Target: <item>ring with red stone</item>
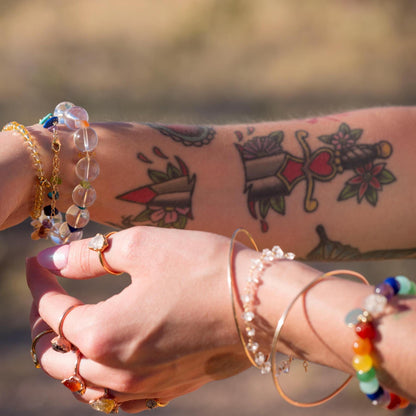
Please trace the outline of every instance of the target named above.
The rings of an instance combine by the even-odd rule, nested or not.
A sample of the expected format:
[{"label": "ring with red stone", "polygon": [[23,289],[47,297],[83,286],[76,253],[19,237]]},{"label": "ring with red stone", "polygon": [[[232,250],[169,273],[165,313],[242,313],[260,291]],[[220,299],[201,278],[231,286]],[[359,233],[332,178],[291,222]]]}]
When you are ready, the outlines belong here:
[{"label": "ring with red stone", "polygon": [[71,351],[72,347],[72,344],[67,340],[63,334],[63,327],[64,321],[70,312],[75,308],[79,306],[81,306],[81,304],[77,304],[69,307],[62,315],[60,319],[58,330],[58,336],[54,337],[51,342],[52,347],[55,351],[59,352],[64,353]]},{"label": "ring with red stone", "polygon": [[76,393],[82,395],[85,393],[86,389],[86,384],[79,372],[80,363],[82,358],[82,354],[78,349],[76,352],[77,356],[76,365],[75,364],[74,374],[70,377],[61,381],[61,383],[71,391],[71,392]]},{"label": "ring with red stone", "polygon": [[165,407],[170,403],[168,402],[163,402],[158,399],[147,399],[145,404],[148,409],[153,409],[159,407]]},{"label": "ring with red stone", "polygon": [[112,269],[106,260],[103,253],[107,250],[110,245],[108,238],[117,232],[111,232],[104,235],[99,233],[91,240],[88,246],[90,250],[98,252],[100,262],[105,271],[110,274],[115,275],[120,275],[124,272],[118,272]]},{"label": "ring with red stone", "polygon": [[40,368],[41,367],[38,359],[36,351],[36,347],[37,343],[41,337],[47,334],[55,332],[51,329],[49,329],[41,332],[33,339],[31,347],[31,354],[32,360],[36,368]]},{"label": "ring with red stone", "polygon": [[113,413],[118,413],[118,410],[120,405],[115,398],[109,391],[108,388],[104,389],[104,395],[96,399],[91,400],[89,401],[89,405],[94,409],[101,412],[108,414]]}]

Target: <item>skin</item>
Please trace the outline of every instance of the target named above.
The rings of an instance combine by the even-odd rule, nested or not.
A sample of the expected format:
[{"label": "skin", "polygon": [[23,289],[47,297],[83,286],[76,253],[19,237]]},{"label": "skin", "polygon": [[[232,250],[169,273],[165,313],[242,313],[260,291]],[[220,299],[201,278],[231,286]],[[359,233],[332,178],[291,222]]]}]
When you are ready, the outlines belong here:
[{"label": "skin", "polygon": [[[416,149],[413,143],[413,133],[416,128],[416,109],[412,107],[388,107],[362,110],[311,119],[219,126],[209,126],[213,131],[207,140],[198,146],[189,144],[190,139],[180,138],[150,124],[112,122],[92,124],[99,137],[99,144],[95,152],[102,171],[93,184],[97,191],[98,199],[90,209],[91,217],[96,221],[124,228],[135,225],[159,225],[149,219],[143,222],[139,215],[153,206],[125,200],[121,197],[139,188],[155,184],[151,171],[166,175],[169,164],[179,170],[178,157],[189,172],[183,177],[192,182],[186,194],[191,206],[175,227],[213,232],[228,236],[242,224],[249,229],[261,246],[271,246],[277,239],[283,247],[303,258],[320,242],[315,229],[321,224],[328,234],[363,253],[383,250],[385,259],[390,251],[416,248],[416,227],[413,218],[416,198],[413,177]],[[284,135],[280,144],[284,153],[300,159],[304,158],[297,134],[301,131],[307,133],[306,144],[313,155],[331,146],[322,139],[338,132],[343,125],[360,132],[357,144],[371,146],[384,141],[391,147],[391,153],[388,157],[375,159],[374,165],[384,165],[384,182],[388,176],[390,182],[383,185],[371,194],[349,195],[343,200],[338,199],[350,180],[360,183],[360,174],[349,168],[324,181],[314,178],[312,198],[318,203],[314,210],[305,207],[306,183],[303,179],[284,197],[285,213],[279,213],[270,208],[263,220],[259,212],[259,201],[254,205],[258,219],[254,218],[248,207],[248,196],[245,174],[246,164],[236,145],[243,146],[255,137],[266,137],[279,131]],[[21,138],[11,133],[0,133],[1,142],[5,145],[0,151],[0,174],[5,174],[12,179],[1,184],[4,203],[0,215],[0,224],[3,229],[19,223],[29,215],[33,193],[33,171],[20,167],[29,166],[30,156],[24,145],[15,145]],[[63,213],[71,204],[71,192],[78,181],[74,173],[74,164],[79,158],[71,143],[71,132],[60,126],[59,133],[62,144],[60,197],[56,204]],[[51,169],[50,133],[38,125],[28,128],[39,143],[44,167],[49,178]],[[164,214],[160,211],[152,215],[152,219]],[[267,231],[262,230],[262,221],[267,223]]]},{"label": "skin", "polygon": [[[102,171],[94,184],[98,198],[89,212],[95,221],[116,226],[157,225],[173,228],[169,230],[135,227],[115,235],[113,247],[105,253],[112,268],[129,273],[133,283],[119,294],[97,305],[84,305],[73,310],[65,321],[65,334],[84,354],[79,370],[89,385],[84,401],[101,395],[104,387],[111,389],[126,411],[135,412],[145,409],[144,398],[155,397],[167,401],[209,382],[243,371],[248,364],[237,338],[230,310],[225,282],[228,239],[218,235],[230,236],[235,229],[243,225],[251,231],[260,247],[271,246],[277,241],[287,251],[294,251],[299,258],[307,258],[323,240],[316,232],[318,226],[336,241],[324,240],[332,246],[340,240],[344,247],[353,247],[354,260],[360,259],[360,253],[383,253],[383,258],[413,255],[416,244],[414,168],[416,153],[413,137],[416,126],[416,110],[413,106],[369,109],[310,119],[207,127],[198,134],[177,134],[179,128],[137,123],[92,123],[101,141],[95,153]],[[307,309],[295,307],[282,335],[281,351],[288,352],[296,345],[295,355],[350,372],[352,333],[341,322],[350,309],[361,305],[363,298],[372,290],[362,285],[334,279],[312,288],[307,297]],[[415,400],[414,377],[406,363],[413,360],[414,330],[414,298],[400,300],[402,312],[383,318],[378,328],[380,339],[376,346],[381,359],[380,379],[391,389]],[[1,132],[0,176],[9,180],[1,182],[2,208],[0,215],[1,230],[18,224],[30,214],[33,196],[34,177],[29,154],[18,134]],[[250,205],[249,165],[244,148],[258,140],[272,141],[281,150],[264,156],[291,155],[311,182],[302,179],[277,200],[275,194],[268,194],[264,202],[257,199]],[[319,272],[299,263],[282,262],[266,271],[259,295],[258,312],[264,323],[257,333],[263,350],[269,348],[274,326],[288,299],[292,299]],[[333,135],[343,130],[347,125],[360,145],[373,147],[382,142],[391,150],[382,158],[375,158],[369,166],[345,169],[328,176],[317,176],[304,157],[328,153]],[[33,293],[32,330],[34,336],[49,325],[56,331],[60,317],[67,306],[80,302],[64,293],[51,273],[32,259],[28,262],[28,283]],[[142,201],[127,201],[125,196],[138,189],[173,183],[172,178],[186,181],[185,205],[171,205],[169,214]],[[68,278],[90,278],[103,274],[97,255],[86,248],[86,241],[70,243],[68,266],[53,265],[54,272]],[[62,183],[57,207],[62,213],[70,206],[72,189],[78,182],[73,168],[79,157],[70,144],[72,132],[60,126]],[[49,347],[49,336],[44,336],[38,344],[41,365],[53,378],[62,379],[72,372],[75,359],[72,353],[57,356]],[[37,141],[47,178],[51,172],[50,133],[36,125],[28,128]],[[241,247],[236,258],[236,274],[241,286],[255,252]],[[255,153],[255,162],[263,166],[264,159]],[[49,253],[37,258],[46,267],[45,260]],[[370,185],[362,187],[365,174]],[[203,233],[179,230],[174,228],[209,232]],[[273,199],[273,210],[267,205]]]},{"label": "skin", "polygon": [[[106,386],[122,404],[123,410],[134,413],[145,409],[145,399],[153,396],[165,402],[196,389],[210,381],[227,377],[245,370],[249,364],[243,352],[234,326],[226,280],[229,239],[213,234],[203,232],[134,227],[111,236],[111,246],[104,255],[112,270],[128,272],[132,283],[121,292],[102,302],[77,307],[66,317],[63,329],[65,335],[83,354],[80,371],[88,386],[86,394],[77,398],[85,402],[100,396]],[[291,346],[296,345],[295,355],[351,373],[353,331],[342,323],[348,311],[361,305],[365,296],[372,292],[372,287],[339,278],[333,278],[319,284],[309,291],[305,299],[305,309],[299,301],[292,311],[283,332],[279,350],[286,353],[293,352]],[[34,299],[31,319],[33,336],[48,327],[57,331],[61,315],[69,306],[80,302],[64,292],[53,274],[73,279],[93,278],[104,274],[96,253],[87,248],[88,239],[64,246],[49,248],[28,261],[27,279]],[[376,346],[381,366],[377,373],[388,387],[412,400],[416,400],[415,375],[408,363],[414,361],[414,326],[416,298],[402,298],[393,313],[381,319],[377,327],[379,337]],[[310,281],[322,273],[297,261],[279,261],[266,269],[257,295],[261,301],[257,308],[261,328],[255,323],[262,351],[268,351],[277,318],[290,300]],[[50,336],[44,336],[38,344],[37,351],[43,370],[60,381],[72,373],[75,359],[73,353],[59,354],[50,349]],[[251,259],[259,257],[254,250],[238,244],[235,263],[238,288],[243,287]],[[164,245],[154,249],[163,239]]]}]

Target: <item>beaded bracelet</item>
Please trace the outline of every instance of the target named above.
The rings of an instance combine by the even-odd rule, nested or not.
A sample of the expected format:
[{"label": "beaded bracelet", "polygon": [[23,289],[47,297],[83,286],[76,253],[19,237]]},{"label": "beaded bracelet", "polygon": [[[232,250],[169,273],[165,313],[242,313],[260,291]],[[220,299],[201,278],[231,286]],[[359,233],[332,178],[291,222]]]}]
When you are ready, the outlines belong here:
[{"label": "beaded bracelet", "polygon": [[36,141],[31,135],[27,129],[22,125],[14,121],[8,123],[3,127],[2,131],[15,131],[19,133],[23,138],[29,148],[35,169],[37,178],[34,202],[33,208],[31,212],[31,218],[35,220],[41,216],[43,202],[45,190],[45,188],[49,186],[49,183],[45,176],[42,165],[38,148],[38,145]]},{"label": "beaded bracelet", "polygon": [[377,377],[374,358],[372,356],[374,349],[373,341],[376,336],[376,331],[372,321],[385,313],[388,304],[395,295],[416,295],[416,284],[404,276],[397,276],[385,279],[384,282],[376,286],[374,292],[365,298],[362,309],[354,309],[347,314],[345,321],[347,325],[354,328],[358,337],[353,346],[354,355],[352,364],[357,373],[356,374],[359,381],[360,390],[372,401],[372,404],[384,407],[390,410],[407,407],[410,404],[408,400],[394,393],[387,391],[380,385]]},{"label": "beaded bracelet", "polygon": [[257,246],[251,234],[246,229],[238,228],[231,236],[228,266],[228,284],[230,292],[234,319],[241,344],[247,357],[252,365],[260,370],[262,375],[270,372],[271,364],[268,356],[259,350],[259,344],[255,340],[256,331],[252,324],[256,319],[256,311],[254,305],[258,288],[261,283],[261,277],[265,268],[270,266],[274,261],[283,259],[292,260],[296,257],[294,253],[284,253],[282,249],[278,246],[274,246],[272,250],[264,249],[258,259],[252,261],[246,285],[241,299],[243,310],[242,318],[245,325],[245,330],[247,337],[247,343],[246,343],[238,322],[235,303],[235,293],[237,293],[236,281],[232,265],[234,256],[234,249],[236,238],[239,233],[245,233],[256,250],[259,251]]},{"label": "beaded bracelet", "polygon": [[298,407],[307,408],[320,405],[330,400],[343,390],[351,380],[353,376],[348,376],[346,380],[336,389],[331,393],[325,397],[319,400],[311,402],[300,402],[290,398],[284,391],[280,385],[278,377],[280,373],[277,368],[276,358],[277,346],[281,331],[291,310],[299,298],[304,295],[314,286],[323,280],[335,275],[339,275],[343,274],[352,276],[357,278],[366,284],[369,284],[366,278],[359,273],[348,270],[335,270],[318,276],[302,289],[289,304],[279,320],[273,338],[271,352],[271,371],[274,384],[281,397],[287,402]]},{"label": "beaded bracelet", "polygon": [[77,176],[81,181],[73,190],[72,195],[73,204],[67,209],[65,216],[66,221],[62,222],[62,218],[55,222],[49,234],[52,241],[57,244],[61,244],[81,239],[83,235],[83,230],[90,220],[90,215],[88,209],[96,201],[96,192],[94,188],[91,184],[99,175],[100,169],[98,164],[91,154],[98,144],[98,137],[96,131],[89,126],[89,116],[86,110],[69,102],[62,102],[56,106],[53,115],[49,115],[49,119],[57,119],[58,124],[65,124],[69,129],[74,130],[73,139],[76,148],[81,152],[82,156],[75,167],[75,172]]}]

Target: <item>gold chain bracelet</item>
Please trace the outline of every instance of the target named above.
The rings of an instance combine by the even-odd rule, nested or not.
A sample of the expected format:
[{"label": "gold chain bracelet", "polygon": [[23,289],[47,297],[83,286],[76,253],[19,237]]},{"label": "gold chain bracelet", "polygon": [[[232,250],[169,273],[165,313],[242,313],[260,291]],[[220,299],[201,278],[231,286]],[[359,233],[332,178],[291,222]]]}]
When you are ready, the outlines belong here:
[{"label": "gold chain bracelet", "polygon": [[2,130],[3,132],[12,131],[18,132],[22,136],[30,151],[33,162],[36,172],[37,181],[33,208],[31,214],[31,219],[36,219],[40,217],[42,211],[45,189],[46,188],[51,186],[50,182],[46,179],[41,161],[37,143],[36,141],[25,127],[15,121],[12,121],[5,125]]}]

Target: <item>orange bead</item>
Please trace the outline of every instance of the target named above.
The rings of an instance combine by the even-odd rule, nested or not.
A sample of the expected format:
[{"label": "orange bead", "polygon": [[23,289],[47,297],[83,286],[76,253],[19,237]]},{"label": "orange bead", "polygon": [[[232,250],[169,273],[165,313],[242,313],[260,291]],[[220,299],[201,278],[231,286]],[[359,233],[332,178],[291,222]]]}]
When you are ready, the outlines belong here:
[{"label": "orange bead", "polygon": [[353,350],[356,354],[361,355],[367,355],[372,351],[373,347],[371,342],[370,339],[366,338],[365,339],[359,338],[353,344]]}]

